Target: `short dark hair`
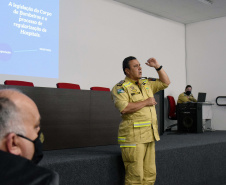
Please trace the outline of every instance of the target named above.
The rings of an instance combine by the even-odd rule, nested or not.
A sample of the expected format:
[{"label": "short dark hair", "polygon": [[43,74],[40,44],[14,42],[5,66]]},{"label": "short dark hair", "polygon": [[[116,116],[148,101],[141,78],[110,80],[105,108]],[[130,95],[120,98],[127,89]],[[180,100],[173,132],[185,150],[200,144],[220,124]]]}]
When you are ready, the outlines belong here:
[{"label": "short dark hair", "polygon": [[185,90],[190,87],[191,88],[193,87],[191,85],[187,85],[185,89]]},{"label": "short dark hair", "polygon": [[132,60],[137,59],[135,57],[131,56],[127,57],[123,60],[123,71],[126,76],[125,68],[126,70],[126,68],[130,69],[129,62]]}]

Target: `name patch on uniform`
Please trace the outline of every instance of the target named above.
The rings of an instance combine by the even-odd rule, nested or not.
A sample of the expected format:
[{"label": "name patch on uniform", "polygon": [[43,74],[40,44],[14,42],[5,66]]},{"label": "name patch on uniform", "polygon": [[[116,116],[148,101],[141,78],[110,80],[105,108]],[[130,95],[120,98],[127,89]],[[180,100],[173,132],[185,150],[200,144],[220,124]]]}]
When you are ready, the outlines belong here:
[{"label": "name patch on uniform", "polygon": [[123,90],[125,89],[118,89],[117,92],[118,94],[126,92]]},{"label": "name patch on uniform", "polygon": [[135,92],[130,94],[133,96],[134,95],[140,94],[140,92]]},{"label": "name patch on uniform", "polygon": [[130,88],[133,93],[136,93],[137,91],[132,85]]}]

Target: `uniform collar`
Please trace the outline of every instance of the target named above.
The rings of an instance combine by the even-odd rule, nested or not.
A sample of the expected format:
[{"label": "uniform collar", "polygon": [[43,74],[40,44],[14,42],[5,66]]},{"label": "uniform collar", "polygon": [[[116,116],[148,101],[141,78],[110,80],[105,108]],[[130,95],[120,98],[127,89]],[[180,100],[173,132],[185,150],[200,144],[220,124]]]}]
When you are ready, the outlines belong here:
[{"label": "uniform collar", "polygon": [[132,83],[136,85],[137,85],[137,82],[141,81],[139,80],[137,81],[133,80],[126,76],[125,81],[131,82]]}]

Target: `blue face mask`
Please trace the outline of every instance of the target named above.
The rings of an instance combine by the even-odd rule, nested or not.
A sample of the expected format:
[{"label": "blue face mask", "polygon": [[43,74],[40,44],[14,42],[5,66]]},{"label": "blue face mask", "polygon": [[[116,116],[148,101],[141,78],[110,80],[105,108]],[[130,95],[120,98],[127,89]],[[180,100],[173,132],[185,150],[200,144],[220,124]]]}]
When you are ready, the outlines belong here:
[{"label": "blue face mask", "polygon": [[34,140],[32,140],[22,135],[18,134],[16,135],[18,136],[28,140],[28,141],[32,141],[30,142],[34,143],[35,152],[34,153],[32,160],[35,164],[38,164],[41,160],[43,157],[42,146],[43,140],[44,142],[44,137],[42,133],[39,132],[38,137]]}]

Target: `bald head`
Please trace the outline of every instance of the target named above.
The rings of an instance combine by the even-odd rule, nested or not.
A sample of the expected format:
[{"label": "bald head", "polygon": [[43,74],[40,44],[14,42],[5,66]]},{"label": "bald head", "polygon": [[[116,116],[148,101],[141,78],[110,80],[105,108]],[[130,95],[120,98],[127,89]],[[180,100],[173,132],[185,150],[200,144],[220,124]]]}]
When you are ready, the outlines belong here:
[{"label": "bald head", "polygon": [[37,107],[35,103],[30,98],[19,91],[18,90],[8,89],[3,89],[5,90],[0,90],[0,98],[2,97],[7,98],[15,104],[17,108],[21,109],[25,107],[23,106],[31,106],[29,107],[37,109]]},{"label": "bald head", "polygon": [[14,153],[10,151],[10,146],[8,146],[8,140],[17,141],[11,145],[19,144],[18,147],[20,147],[20,151],[13,154],[19,155],[31,159],[34,152],[34,148],[30,148],[28,152],[26,149],[27,148],[26,144],[30,144],[20,138],[17,138],[17,134],[25,136],[32,140],[37,138],[40,127],[40,115],[37,107],[33,100],[32,100],[27,96],[20,92],[16,90],[9,89],[0,90],[0,145],[0,149],[12,153]]},{"label": "bald head", "polygon": [[[40,119],[40,117],[36,104],[27,96],[17,90],[9,89],[3,89],[5,90],[0,90],[0,98],[4,98],[9,100],[15,107],[15,108],[11,110],[13,112],[14,110],[14,113],[10,113],[15,116],[17,116],[14,119],[14,122],[16,118],[17,123],[17,125],[21,125],[22,127],[26,126],[23,124],[26,124],[29,119],[29,117],[34,117],[34,119]],[[11,118],[13,118],[12,116]],[[12,130],[11,128],[10,130]],[[15,127],[15,124],[14,125]]]}]

